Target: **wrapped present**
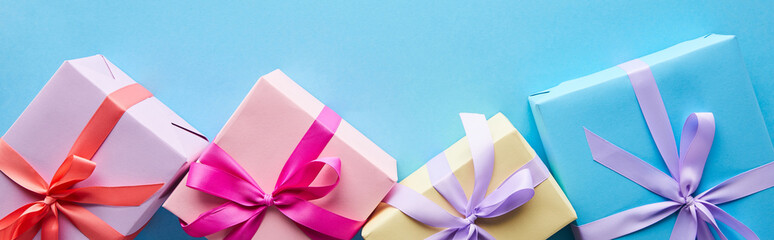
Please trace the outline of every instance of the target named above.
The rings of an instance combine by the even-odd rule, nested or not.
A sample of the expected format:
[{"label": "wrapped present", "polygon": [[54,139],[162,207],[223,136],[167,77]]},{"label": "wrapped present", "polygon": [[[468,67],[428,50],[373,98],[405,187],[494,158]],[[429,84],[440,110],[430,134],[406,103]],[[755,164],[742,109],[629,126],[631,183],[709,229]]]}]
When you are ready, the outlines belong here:
[{"label": "wrapped present", "polygon": [[482,114],[461,114],[467,136],[431,160],[424,166],[410,175],[394,187],[363,228],[362,234],[365,239],[520,239],[546,239],[575,219],[575,212],[562,191],[534,151],[503,114],[498,114],[487,121]]},{"label": "wrapped present", "polygon": [[198,237],[205,236],[209,239],[348,239],[354,235],[394,184],[397,177],[395,160],[278,69],[260,78],[211,145],[191,167],[184,184],[180,184],[173,192],[164,207],[179,217],[184,230],[190,235]]},{"label": "wrapped present", "polygon": [[591,75],[570,81],[530,97],[531,106],[545,148],[549,166],[578,212],[576,235],[579,239],[714,239],[756,239],[760,236],[774,236],[774,206],[768,203],[774,198],[774,190],[768,188],[774,185],[774,150],[734,36],[708,35]]},{"label": "wrapped present", "polygon": [[88,239],[129,239],[138,233],[165,200],[169,192],[180,179],[188,164],[207,143],[199,133],[141,86],[102,56],[99,55],[65,62],[6,133],[0,140],[0,191],[4,192],[0,206],[0,239]]}]

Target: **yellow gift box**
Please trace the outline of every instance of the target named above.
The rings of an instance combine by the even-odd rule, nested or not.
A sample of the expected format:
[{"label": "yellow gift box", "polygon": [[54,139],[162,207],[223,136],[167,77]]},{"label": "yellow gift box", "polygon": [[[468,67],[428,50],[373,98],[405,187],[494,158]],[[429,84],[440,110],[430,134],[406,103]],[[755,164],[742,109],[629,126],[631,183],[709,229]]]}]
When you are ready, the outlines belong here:
[{"label": "yellow gift box", "polygon": [[[496,218],[478,218],[476,224],[498,239],[546,239],[565,226],[576,219],[576,214],[567,198],[552,176],[535,187],[535,195],[527,203],[512,211]],[[493,176],[487,194],[494,190],[510,175],[535,157],[536,153],[503,114],[499,113],[487,121],[495,146],[495,159]],[[362,232],[364,238],[370,240],[393,239],[424,239],[444,229],[425,225],[407,216],[397,209],[382,202],[364,226]],[[454,173],[469,198],[473,189],[474,171],[471,152],[467,139],[463,138],[454,144],[444,152]],[[433,187],[430,181],[427,166],[423,166],[399,183],[421,194],[457,217],[462,217]]]}]

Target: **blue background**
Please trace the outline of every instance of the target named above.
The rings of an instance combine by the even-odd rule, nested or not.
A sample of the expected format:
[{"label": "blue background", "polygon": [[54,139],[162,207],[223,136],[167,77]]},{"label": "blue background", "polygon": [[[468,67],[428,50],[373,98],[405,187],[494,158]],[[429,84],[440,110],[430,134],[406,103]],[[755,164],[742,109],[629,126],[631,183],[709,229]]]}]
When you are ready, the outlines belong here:
[{"label": "blue background", "polygon": [[[256,80],[278,67],[398,160],[399,178],[403,178],[464,135],[458,116],[458,112],[504,113],[541,155],[542,147],[527,104],[527,96],[567,80],[586,75],[708,33],[736,34],[770,131],[774,128],[774,23],[774,1],[720,1],[696,3],[665,1],[597,1],[569,2],[561,1],[519,2],[515,1],[455,2],[392,1],[361,3],[346,1],[269,2],[131,1],[100,2],[88,1],[0,1],[0,129],[7,129],[64,60],[83,57],[99,53],[104,55],[207,136],[215,136]],[[185,239],[175,217],[161,209],[138,239]],[[569,237],[566,232],[555,239]]]}]

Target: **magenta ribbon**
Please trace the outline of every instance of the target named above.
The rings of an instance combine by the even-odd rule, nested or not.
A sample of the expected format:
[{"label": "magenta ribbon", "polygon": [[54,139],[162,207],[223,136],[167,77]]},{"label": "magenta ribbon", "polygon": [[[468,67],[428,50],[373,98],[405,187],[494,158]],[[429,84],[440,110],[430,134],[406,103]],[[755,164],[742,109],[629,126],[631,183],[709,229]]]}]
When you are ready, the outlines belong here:
[{"label": "magenta ribbon", "polygon": [[747,239],[760,239],[753,231],[716,205],[739,199],[774,186],[774,162],[766,164],[733,177],[700,194],[693,196],[700,182],[705,164],[714,138],[715,126],[713,113],[701,112],[690,114],[683,127],[680,141],[679,154],[671,125],[664,104],[649,66],[641,60],[634,60],[618,66],[627,72],[642,112],[653,139],[669,171],[668,175],[642,160],[598,136],[586,129],[586,137],[594,160],[658,195],[669,200],[630,209],[574,228],[576,236],[581,239],[612,239],[632,233],[647,227],[679,211],[670,239],[674,240],[691,239],[714,239],[710,226],[721,239],[726,239],[717,222],[722,222]]},{"label": "magenta ribbon", "polygon": [[408,187],[398,184],[394,186],[383,201],[398,209],[410,217],[424,224],[434,227],[445,229],[426,239],[494,239],[494,237],[475,224],[476,218],[491,218],[500,216],[517,208],[530,200],[534,195],[534,187],[546,180],[549,175],[547,168],[537,156],[511,175],[487,196],[487,190],[491,181],[494,165],[494,144],[485,116],[480,114],[460,114],[470,146],[473,159],[475,179],[473,192],[468,200],[459,182],[450,167],[444,153],[439,154],[428,162],[427,167],[430,179],[434,187],[464,218],[454,216],[430,200]]},{"label": "magenta ribbon", "polygon": [[[199,215],[197,219],[187,224],[181,222],[184,231],[193,237],[204,237],[228,228],[234,227],[226,236],[225,240],[251,239],[260,227],[266,208],[273,206],[294,222],[310,239],[350,239],[364,222],[347,218],[310,203],[310,200],[322,198],[331,192],[339,182],[341,170],[341,160],[336,157],[317,158],[335,133],[341,121],[341,117],[326,106],[302,138],[282,169],[274,191],[270,193],[264,192],[250,175],[227,153],[216,144],[210,144],[197,161],[191,164],[186,186],[230,201]],[[311,186],[312,182],[321,174],[326,166],[335,171],[336,179],[333,183],[324,183],[319,186]]]}]

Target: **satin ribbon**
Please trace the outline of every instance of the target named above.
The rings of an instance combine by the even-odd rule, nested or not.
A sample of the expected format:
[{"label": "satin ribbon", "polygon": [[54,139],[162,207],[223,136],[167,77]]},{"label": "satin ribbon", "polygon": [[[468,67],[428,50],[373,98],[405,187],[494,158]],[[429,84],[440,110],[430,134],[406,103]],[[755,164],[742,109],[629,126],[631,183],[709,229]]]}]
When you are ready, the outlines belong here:
[{"label": "satin ribbon", "polygon": [[683,126],[679,148],[679,154],[671,125],[655,81],[648,65],[640,60],[634,60],[618,66],[627,72],[648,127],[660,153],[669,170],[668,175],[633,155],[605,140],[586,129],[586,137],[594,160],[658,195],[669,200],[630,209],[574,228],[577,237],[581,239],[610,239],[620,237],[640,230],[658,222],[674,213],[679,212],[670,239],[676,240],[689,239],[714,239],[711,229],[722,239],[726,239],[717,222],[722,222],[747,239],[759,239],[753,231],[716,205],[739,199],[774,186],[774,162],[759,167],[737,175],[698,195],[693,195],[700,182],[705,164],[714,139],[715,121],[712,113],[700,112],[690,114]]},{"label": "satin ribbon", "polygon": [[477,218],[494,218],[510,212],[529,201],[534,195],[534,188],[548,178],[549,173],[546,167],[537,156],[512,174],[487,196],[487,190],[490,184],[494,167],[494,145],[486,118],[482,114],[460,114],[470,146],[473,159],[475,179],[473,192],[468,200],[459,182],[450,167],[443,152],[428,162],[427,167],[432,185],[464,218],[454,216],[427,198],[408,187],[398,184],[394,186],[383,201],[398,209],[410,217],[422,223],[433,227],[445,229],[427,238],[434,239],[494,239],[494,237],[482,228],[475,224]]},{"label": "satin ribbon", "polygon": [[50,183],[46,182],[24,158],[2,139],[0,139],[0,170],[10,179],[27,190],[41,196],[42,200],[27,204],[10,213],[0,220],[0,239],[31,239],[40,231],[43,240],[58,240],[59,224],[59,216],[63,215],[89,239],[132,239],[139,231],[125,237],[79,204],[94,204],[116,206],[139,206],[154,194],[164,184],[157,184],[111,187],[97,186],[73,188],[74,185],[88,178],[97,166],[91,159],[128,108],[152,96],[145,88],[138,84],[133,84],[117,90],[106,97],[74,143],[67,157],[55,173]]},{"label": "satin ribbon", "polygon": [[[308,236],[313,239],[350,239],[364,222],[347,218],[308,202],[326,196],[335,188],[339,181],[341,170],[341,160],[336,157],[317,158],[333,136],[341,122],[341,117],[326,106],[303,137],[285,164],[280,174],[274,190],[270,193],[263,191],[249,174],[227,153],[216,144],[211,144],[202,154],[197,162],[191,164],[186,186],[227,200],[229,201],[202,214],[195,220],[187,224],[181,220],[181,224],[185,232],[194,237],[203,237],[233,227],[227,235],[225,240],[250,239],[254,236],[261,224],[266,208],[273,206],[290,219]],[[325,166],[332,170],[336,177],[335,182],[312,186],[312,182],[324,172]]]}]

